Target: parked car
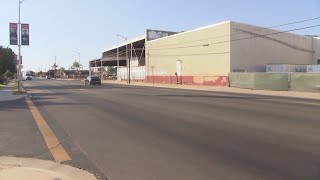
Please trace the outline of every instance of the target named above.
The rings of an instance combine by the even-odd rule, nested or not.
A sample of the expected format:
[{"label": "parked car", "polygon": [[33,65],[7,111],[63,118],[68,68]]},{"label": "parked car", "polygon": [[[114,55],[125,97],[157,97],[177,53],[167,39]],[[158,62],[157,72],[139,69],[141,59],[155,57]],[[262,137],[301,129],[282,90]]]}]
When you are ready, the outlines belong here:
[{"label": "parked car", "polygon": [[97,85],[95,84],[100,85],[101,85],[101,80],[100,76],[88,76],[84,82],[85,85]]},{"label": "parked car", "polygon": [[50,79],[50,76],[46,76],[46,79]]}]

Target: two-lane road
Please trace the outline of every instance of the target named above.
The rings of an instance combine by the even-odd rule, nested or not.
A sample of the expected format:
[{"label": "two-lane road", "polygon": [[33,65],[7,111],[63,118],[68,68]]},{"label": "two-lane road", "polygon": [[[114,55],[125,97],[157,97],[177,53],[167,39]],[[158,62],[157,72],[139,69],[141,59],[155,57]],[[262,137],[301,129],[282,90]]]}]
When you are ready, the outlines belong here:
[{"label": "two-lane road", "polygon": [[320,101],[298,99],[224,93],[158,88],[117,85],[85,86],[78,81],[36,80],[24,82],[27,89],[32,95],[31,99],[72,158],[70,163],[78,167],[101,172],[110,179],[238,179],[248,180],[253,179],[320,179]]}]

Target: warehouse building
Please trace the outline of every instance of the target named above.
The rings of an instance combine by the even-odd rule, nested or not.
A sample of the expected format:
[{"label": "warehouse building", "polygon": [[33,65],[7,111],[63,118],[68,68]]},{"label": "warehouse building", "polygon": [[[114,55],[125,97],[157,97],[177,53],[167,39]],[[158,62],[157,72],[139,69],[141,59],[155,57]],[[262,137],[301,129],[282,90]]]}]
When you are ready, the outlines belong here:
[{"label": "warehouse building", "polygon": [[126,80],[127,78],[129,61],[132,68],[130,73],[132,77],[131,79],[135,80],[136,79],[144,81],[146,76],[145,71],[145,65],[146,55],[145,46],[146,42],[157,39],[169,36],[178,33],[176,32],[156,30],[149,30],[149,29],[145,31],[143,35],[138,37],[129,39],[123,36],[119,35],[118,36],[122,41],[118,44],[106,49],[102,53],[102,58],[96,59],[89,62],[90,70],[92,74],[106,74],[108,68],[117,68],[117,75],[119,80]]},{"label": "warehouse building", "polygon": [[320,39],[318,38],[299,35],[287,32],[286,33],[279,31],[247,24],[230,21],[225,22],[177,34],[159,39],[146,42],[146,73],[146,82],[199,85],[220,86],[228,86],[228,74],[231,72],[265,72],[267,64],[297,64],[304,65],[320,63]]}]

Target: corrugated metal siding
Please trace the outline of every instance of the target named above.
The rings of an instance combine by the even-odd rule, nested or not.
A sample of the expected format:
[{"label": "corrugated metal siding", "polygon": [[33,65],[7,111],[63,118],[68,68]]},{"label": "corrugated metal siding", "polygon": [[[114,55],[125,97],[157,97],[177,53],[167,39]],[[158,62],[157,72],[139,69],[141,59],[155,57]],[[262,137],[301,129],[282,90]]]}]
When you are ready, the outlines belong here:
[{"label": "corrugated metal siding", "polygon": [[310,73],[320,73],[320,65],[308,65],[307,68],[307,72]]},{"label": "corrugated metal siding", "polygon": [[307,65],[303,65],[287,64],[271,64],[266,66],[266,72],[269,73],[277,73],[281,72],[285,73],[290,72],[306,72],[307,70]]},{"label": "corrugated metal siding", "polygon": [[[130,74],[130,78],[131,80],[144,81],[146,77],[146,73],[145,68],[146,70],[145,66],[140,66],[138,67],[131,67],[130,70],[131,70]],[[128,72],[128,68],[126,67],[121,67],[123,68],[119,68],[118,73],[118,80],[127,80],[128,76],[127,74]]]}]

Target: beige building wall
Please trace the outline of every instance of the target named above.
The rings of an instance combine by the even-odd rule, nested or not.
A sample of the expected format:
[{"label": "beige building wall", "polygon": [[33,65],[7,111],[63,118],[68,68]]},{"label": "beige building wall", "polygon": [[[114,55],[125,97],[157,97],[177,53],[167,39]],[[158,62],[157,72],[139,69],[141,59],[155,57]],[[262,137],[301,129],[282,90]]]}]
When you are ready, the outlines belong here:
[{"label": "beige building wall", "polygon": [[320,63],[320,37],[317,37],[313,38],[313,48],[315,52],[314,54],[313,61],[314,59],[313,64],[317,64]]},{"label": "beige building wall", "polygon": [[[236,71],[243,70],[247,72],[265,72],[267,64],[313,64],[313,47],[312,38],[310,37],[303,36],[290,33],[284,33],[266,36],[260,36],[263,35],[270,34],[280,32],[278,31],[264,28],[246,24],[234,22],[231,22],[231,70],[232,72]],[[260,37],[251,38],[249,37],[259,36]]]},{"label": "beige building wall", "polygon": [[[227,75],[230,70],[230,21],[190,31],[181,33],[156,40],[147,42],[146,54],[147,58],[146,64],[147,68],[147,75],[152,76],[152,66],[153,68],[153,76],[174,76],[176,71],[176,64],[179,59],[182,63],[182,76],[220,76]],[[225,42],[227,43],[220,43]]]}]

